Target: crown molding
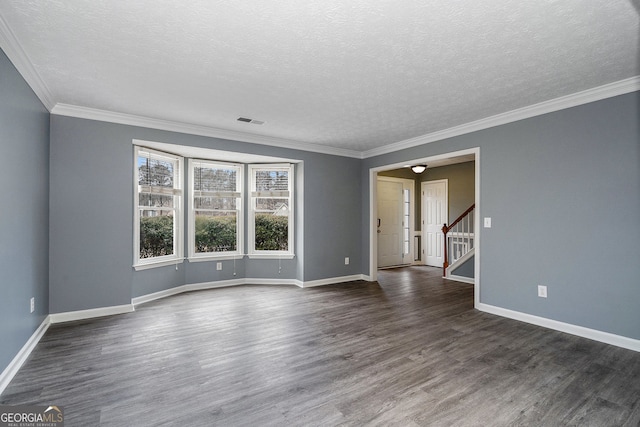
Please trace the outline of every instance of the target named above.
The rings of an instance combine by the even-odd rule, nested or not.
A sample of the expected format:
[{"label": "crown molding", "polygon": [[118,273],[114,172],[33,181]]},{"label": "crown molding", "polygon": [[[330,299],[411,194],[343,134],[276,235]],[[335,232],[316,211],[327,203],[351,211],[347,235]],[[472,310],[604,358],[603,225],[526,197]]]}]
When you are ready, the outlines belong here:
[{"label": "crown molding", "polygon": [[2,16],[0,14],[0,46],[10,60],[49,112],[54,106],[53,96],[48,88],[36,70],[28,56],[20,44],[10,28]]},{"label": "crown molding", "polygon": [[362,152],[363,159],[394,152],[482,130],[549,113],[605,99],[633,92],[640,90],[640,75],[608,84],[572,94],[489,117],[450,128],[390,144]]},{"label": "crown molding", "polygon": [[211,127],[158,119],[148,117],[78,106],[60,103],[56,103],[50,114],[94,120],[161,130],[244,142],[260,144],[289,149],[348,157],[361,158],[361,153],[356,151],[272,137]]},{"label": "crown molding", "polygon": [[42,103],[53,114],[109,122],[175,132],[260,144],[289,149],[363,159],[386,154],[474,132],[573,107],[640,90],[640,75],[626,79],[500,114],[446,129],[364,151],[359,151],[254,134],[134,115],[60,103],[56,103],[51,92],[38,73],[24,50],[2,16],[0,14],[0,46]]}]

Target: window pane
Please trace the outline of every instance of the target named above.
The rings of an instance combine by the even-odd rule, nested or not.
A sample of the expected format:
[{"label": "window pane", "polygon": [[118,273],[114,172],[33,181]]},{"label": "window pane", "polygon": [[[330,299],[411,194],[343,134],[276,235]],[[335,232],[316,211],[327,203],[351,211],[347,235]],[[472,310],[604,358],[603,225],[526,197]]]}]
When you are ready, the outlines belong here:
[{"label": "window pane", "polygon": [[140,215],[140,247],[139,258],[141,259],[169,255],[173,255],[173,241],[174,225],[173,210],[164,211],[148,210],[141,210]]},{"label": "window pane", "polygon": [[256,170],[256,186],[255,191],[284,191],[288,190],[288,178],[289,170]]},{"label": "window pane", "polygon": [[195,211],[195,249],[196,253],[220,252],[235,251],[237,239],[237,212],[209,212]]},{"label": "window pane", "polygon": [[256,198],[256,210],[261,211],[269,211],[277,215],[282,216],[288,216],[289,212],[289,199],[269,198]]},{"label": "window pane", "polygon": [[167,187],[173,187],[174,167],[173,162],[140,156],[138,158],[138,181],[139,185]]},{"label": "window pane", "polygon": [[255,250],[269,250],[288,251],[288,216],[280,216],[276,214],[256,213],[255,218]]},{"label": "window pane", "polygon": [[194,191],[236,191],[237,187],[237,169],[233,168],[225,168],[221,166],[213,167],[196,167],[194,169]]},{"label": "window pane", "polygon": [[194,205],[195,209],[210,209],[233,210],[237,210],[237,203],[238,199],[234,197],[223,198],[217,197],[194,197]]},{"label": "window pane", "polygon": [[139,194],[139,206],[143,208],[146,207],[160,207],[173,208],[174,197],[172,196],[143,193]]}]

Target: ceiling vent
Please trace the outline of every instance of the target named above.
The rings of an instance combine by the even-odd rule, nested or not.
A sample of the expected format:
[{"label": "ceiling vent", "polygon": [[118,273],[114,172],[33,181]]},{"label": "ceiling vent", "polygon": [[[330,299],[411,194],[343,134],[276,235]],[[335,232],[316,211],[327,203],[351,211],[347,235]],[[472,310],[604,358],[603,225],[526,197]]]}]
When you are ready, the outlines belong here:
[{"label": "ceiling vent", "polygon": [[264,124],[265,123],[264,121],[256,120],[248,118],[242,117],[240,117],[236,120],[238,121],[255,124],[260,125]]}]

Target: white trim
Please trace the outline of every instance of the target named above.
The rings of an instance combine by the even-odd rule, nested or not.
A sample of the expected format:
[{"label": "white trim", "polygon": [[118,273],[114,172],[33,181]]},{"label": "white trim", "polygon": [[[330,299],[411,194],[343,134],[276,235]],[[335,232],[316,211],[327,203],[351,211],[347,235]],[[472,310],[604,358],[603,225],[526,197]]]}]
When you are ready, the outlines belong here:
[{"label": "white trim", "polygon": [[[633,92],[640,90],[640,76],[636,76],[607,84],[478,120],[457,126],[360,152],[353,150],[296,141],[185,123],[171,121],[66,104],[57,103],[51,108],[52,103],[46,95],[48,91],[43,83],[44,89],[34,90],[52,114],[162,130],[272,146],[297,150],[364,159],[462,135],[521,120]],[[27,58],[28,67],[21,60],[14,61],[13,57],[19,55],[14,52],[10,57],[14,63],[20,63],[19,71],[32,87],[36,86],[27,76],[29,72],[23,72],[28,68],[33,68]],[[2,33],[2,25],[0,25],[0,36]]]},{"label": "white trim", "polygon": [[60,103],[56,103],[50,110],[52,114],[56,115],[73,117],[161,130],[223,139],[278,147],[302,151],[314,152],[346,157],[361,158],[361,153],[358,151],[327,146],[249,133],[228,130],[206,126],[185,123],[140,116]]},{"label": "white trim", "polygon": [[480,216],[480,167],[481,163],[480,156],[480,148],[478,147],[474,149],[475,153],[475,192],[474,190],[475,198],[474,221],[474,307],[477,307],[480,303],[480,237],[481,233],[480,228],[475,225],[479,224]]},{"label": "white trim", "polygon": [[[264,253],[260,252],[247,254],[246,256],[250,259],[291,259],[295,258],[295,254],[289,252],[279,251],[273,251],[270,253]],[[266,252],[268,251],[263,251]]]},{"label": "white trim", "polygon": [[148,269],[166,266],[171,266],[175,265],[176,266],[184,262],[184,258],[175,259],[177,258],[167,259],[168,260],[150,262],[137,264],[134,264],[133,267],[136,271],[146,270]]},{"label": "white trim", "polygon": [[[445,271],[445,275],[444,278],[450,278],[454,276],[450,273],[452,272],[456,269],[463,263],[473,256],[475,256],[475,245],[471,250],[458,259],[452,264],[447,267]],[[459,276],[457,277],[461,277],[463,276]],[[475,277],[475,272],[474,275]]]},{"label": "white trim", "polygon": [[243,278],[241,279],[234,279],[211,282],[204,282],[200,283],[183,285],[165,290],[132,298],[132,305],[135,306],[160,299],[187,292],[219,288],[254,284],[255,285],[292,285],[302,287],[301,282],[295,279],[271,279],[249,278]]},{"label": "white trim", "polygon": [[[377,280],[377,237],[376,229],[377,207],[377,173],[380,171],[402,168],[407,164],[427,163],[445,159],[473,154],[475,158],[475,202],[476,206],[474,223],[478,224],[480,208],[480,148],[476,147],[428,157],[406,160],[396,163],[374,167],[369,169],[369,250],[369,280],[373,281]],[[477,249],[475,258],[474,273],[475,277],[474,302],[475,307],[479,304],[480,288],[480,236],[481,232],[478,228],[475,232],[475,245]]]},{"label": "white trim", "polygon": [[640,353],[640,340],[630,338],[606,332],[566,323],[550,319],[498,307],[483,303],[475,305],[478,310],[503,317],[528,323],[566,333],[635,351]]},{"label": "white trim", "polygon": [[49,317],[52,324],[95,318],[120,314],[129,313],[134,311],[134,306],[130,303],[125,305],[113,306],[90,309],[50,314]]},{"label": "white trim", "polygon": [[0,14],[0,46],[15,67],[48,111],[51,111],[54,107],[53,95],[33,65],[33,63],[24,50],[2,16]]},{"label": "white trim", "polygon": [[0,395],[1,395],[27,359],[51,324],[49,315],[47,316],[12,360],[0,375]]},{"label": "white trim", "polygon": [[149,294],[144,295],[132,298],[132,305],[135,306],[156,300],[161,299],[182,293],[199,290],[218,288],[242,285],[245,285],[245,279],[234,279],[232,280],[226,280],[215,282],[205,282],[196,284],[184,285]]},{"label": "white trim", "polygon": [[363,280],[368,281],[367,279],[368,277],[362,274],[353,275],[338,277],[317,280],[304,282],[303,283],[302,287],[305,288],[321,286],[330,285],[340,283],[356,281]]},{"label": "white trim", "polygon": [[640,90],[640,75],[586,90],[535,104],[450,128],[434,132],[413,138],[361,152],[363,160],[364,159],[405,149],[494,127],[553,112],[633,92]]},{"label": "white trim", "polygon": [[[248,257],[258,259],[291,259],[295,257],[295,187],[296,189],[295,180],[296,169],[295,164],[287,163],[277,163],[273,164],[248,164],[249,202],[246,209],[248,221],[247,234],[247,249]],[[288,203],[288,250],[282,251],[256,250],[255,239],[256,199],[260,197],[266,198],[273,197],[287,199]],[[287,171],[287,186],[286,195],[270,196],[257,191],[256,175],[256,171]]]},{"label": "white trim", "polygon": [[185,285],[176,287],[164,290],[132,298],[131,303],[136,308],[138,305],[165,298],[182,293],[187,292]]},{"label": "white trim", "polygon": [[[133,223],[134,227],[133,234],[133,266],[136,271],[152,268],[182,263],[184,259],[183,245],[184,227],[184,216],[183,212],[185,192],[184,185],[184,157],[159,151],[144,146],[133,145]],[[148,159],[154,158],[165,160],[174,164],[173,188],[174,196],[174,206],[165,210],[173,210],[174,214],[173,254],[169,255],[143,259],[139,259],[140,241],[140,210],[139,197],[141,190],[139,183],[139,176],[138,157],[145,157],[146,153]],[[153,208],[148,210],[158,210]]]},{"label": "white trim", "polygon": [[404,149],[532,117],[640,90],[640,76],[636,76],[539,103],[458,126],[368,150],[359,151],[248,133],[153,118],[61,103],[54,102],[52,94],[36,70],[33,64],[4,19],[0,15],[0,45],[11,61],[47,109],[53,114],[168,131],[265,145],[297,150],[363,159]]},{"label": "white trim", "polygon": [[188,258],[188,263],[208,262],[230,260],[241,260],[248,255],[244,254],[235,254],[217,253],[220,255],[197,256]]},{"label": "white trim", "polygon": [[450,275],[446,277],[445,278],[445,279],[459,282],[471,284],[475,284],[475,279],[473,278],[455,275]]},{"label": "white trim", "polygon": [[246,278],[244,285],[265,285],[274,286],[283,285],[291,285],[296,286],[302,288],[303,286],[303,282],[299,280],[295,279],[277,279],[255,278]]},{"label": "white trim", "polygon": [[182,293],[193,291],[219,288],[246,285],[265,285],[269,286],[280,285],[291,285],[304,288],[328,285],[359,280],[371,281],[369,276],[359,274],[354,275],[330,278],[304,282],[296,279],[280,279],[248,278],[227,280],[212,282],[206,282],[194,284],[184,285],[150,294],[132,298],[132,306],[135,306]]},{"label": "white trim", "polygon": [[[200,261],[241,258],[244,256],[243,252],[245,215],[244,200],[244,188],[245,165],[240,163],[234,163],[203,159],[197,159],[189,158],[187,163],[189,182],[189,187],[187,205],[188,227],[187,233],[188,255],[189,262],[196,262]],[[198,191],[196,195],[194,173],[196,166],[212,169],[221,168],[228,168],[236,171],[236,195],[232,196],[227,195],[221,197],[236,197],[236,250],[225,252],[196,252],[195,221],[196,223],[195,212],[196,210],[194,202],[196,196],[202,196],[202,191]]]}]

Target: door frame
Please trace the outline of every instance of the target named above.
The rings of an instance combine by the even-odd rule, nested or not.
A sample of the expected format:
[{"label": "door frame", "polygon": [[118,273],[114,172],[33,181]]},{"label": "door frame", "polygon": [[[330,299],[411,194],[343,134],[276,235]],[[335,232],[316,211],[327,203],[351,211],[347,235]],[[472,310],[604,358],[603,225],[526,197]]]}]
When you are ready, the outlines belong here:
[{"label": "door frame", "polygon": [[[369,275],[364,277],[366,280],[373,281],[377,280],[377,235],[376,231],[377,205],[377,173],[382,171],[402,168],[408,164],[422,164],[464,155],[474,154],[475,158],[475,197],[474,224],[480,224],[480,212],[481,208],[480,191],[480,172],[481,168],[480,147],[473,148],[426,157],[409,159],[401,162],[371,167],[369,169],[369,269]],[[477,309],[480,303],[481,279],[480,265],[481,253],[481,243],[482,227],[476,227],[475,232],[475,237],[476,241],[475,248],[474,266],[475,272],[474,295],[474,305]]]},{"label": "door frame", "polygon": [[421,182],[421,195],[422,193],[421,202],[421,230],[422,236],[421,243],[422,264],[427,266],[426,244],[429,239],[426,239],[425,220],[425,204],[426,200],[425,193],[427,184],[434,184],[445,183],[445,218],[448,224],[448,215],[449,211],[448,206],[448,179],[436,179],[438,180],[424,181]]},{"label": "door frame", "polygon": [[[409,230],[410,232],[410,245],[409,262],[404,263],[404,256],[402,265],[410,265],[414,263],[415,255],[415,249],[414,244],[416,232],[415,227],[415,214],[416,210],[415,203],[415,180],[404,178],[390,177],[377,175],[377,180],[396,182],[401,182],[403,185],[403,191],[408,187],[410,191],[410,216],[409,220],[410,224]],[[376,219],[377,217],[377,185],[376,187]],[[377,256],[377,237],[376,239],[376,258]]]}]

